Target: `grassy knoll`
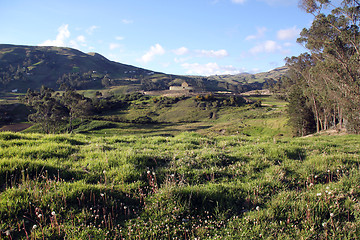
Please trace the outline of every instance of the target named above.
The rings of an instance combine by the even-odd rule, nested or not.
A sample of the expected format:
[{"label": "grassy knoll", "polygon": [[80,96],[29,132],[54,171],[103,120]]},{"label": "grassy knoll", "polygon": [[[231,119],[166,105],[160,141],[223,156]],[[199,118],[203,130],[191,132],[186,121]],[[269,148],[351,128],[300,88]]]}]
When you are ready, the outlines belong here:
[{"label": "grassy knoll", "polygon": [[[108,112],[98,117],[99,120],[84,121],[76,126],[74,132],[101,136],[106,134],[106,136],[113,135],[126,135],[133,134],[141,136],[146,135],[170,136],[179,134],[185,131],[190,131],[213,136],[238,134],[250,136],[259,136],[257,135],[272,137],[280,135],[287,136],[291,135],[287,122],[285,111],[285,102],[268,96],[260,98],[264,103],[262,107],[256,107],[252,104],[245,104],[240,106],[235,106],[223,105],[223,100],[229,101],[229,97],[223,99],[219,97],[210,101],[200,100],[194,97],[156,97],[143,96],[127,101],[125,106]],[[37,129],[29,129],[28,132],[33,131]]]},{"label": "grassy knoll", "polygon": [[96,136],[88,134],[66,135],[49,135],[0,132],[0,237],[8,239],[189,239],[356,239],[360,234],[359,169],[360,137],[355,135],[339,136],[322,136],[306,138],[273,138],[268,135],[247,136],[241,134],[221,136],[184,132],[172,137],[144,135],[130,135]]}]

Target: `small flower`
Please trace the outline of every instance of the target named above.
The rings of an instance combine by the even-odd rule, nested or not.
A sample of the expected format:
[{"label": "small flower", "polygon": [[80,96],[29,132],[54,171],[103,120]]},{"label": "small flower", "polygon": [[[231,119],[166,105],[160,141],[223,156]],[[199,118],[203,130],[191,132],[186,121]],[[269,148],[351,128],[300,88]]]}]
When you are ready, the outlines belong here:
[{"label": "small flower", "polygon": [[321,196],[321,193],[318,193],[315,195],[320,196]]},{"label": "small flower", "polygon": [[36,229],[37,227],[37,225],[33,225],[33,227],[31,228]]},{"label": "small flower", "polygon": [[260,209],[259,205],[258,207],[257,205],[256,210],[259,211]]},{"label": "small flower", "polygon": [[334,213],[330,213],[330,217],[333,217],[334,215]]},{"label": "small flower", "polygon": [[103,170],[103,174],[106,174],[106,170]]},{"label": "small flower", "polygon": [[324,227],[326,227],[327,223],[325,222],[323,222],[322,225]]},{"label": "small flower", "polygon": [[56,214],[55,211],[52,211],[51,214],[53,216],[57,215]]},{"label": "small flower", "polygon": [[103,197],[104,197],[105,194],[104,193],[100,193],[100,196]]},{"label": "small flower", "polygon": [[42,216],[42,214],[38,214],[38,218],[41,218]]}]

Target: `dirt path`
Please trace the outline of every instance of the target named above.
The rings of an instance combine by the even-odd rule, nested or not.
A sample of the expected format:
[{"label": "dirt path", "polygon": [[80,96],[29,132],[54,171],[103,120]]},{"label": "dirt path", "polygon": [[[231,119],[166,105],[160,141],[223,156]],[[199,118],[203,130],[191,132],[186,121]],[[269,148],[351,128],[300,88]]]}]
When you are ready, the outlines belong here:
[{"label": "dirt path", "polygon": [[28,128],[33,125],[30,123],[19,123],[17,124],[5,125],[0,128],[0,132],[9,131],[15,132],[19,132],[24,130]]}]

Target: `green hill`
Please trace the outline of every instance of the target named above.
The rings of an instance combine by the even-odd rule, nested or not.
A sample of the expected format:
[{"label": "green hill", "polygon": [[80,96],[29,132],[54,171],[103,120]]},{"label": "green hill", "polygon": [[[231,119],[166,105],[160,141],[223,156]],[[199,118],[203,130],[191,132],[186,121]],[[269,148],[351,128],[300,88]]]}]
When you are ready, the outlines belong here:
[{"label": "green hill", "polygon": [[133,66],[111,61],[97,53],[84,53],[78,50],[62,47],[24,46],[4,44],[0,44],[0,89],[4,92],[9,92],[14,89],[18,89],[19,92],[26,92],[28,88],[35,89],[39,89],[43,85],[58,90],[63,83],[78,90],[110,88],[116,86],[120,86],[124,87],[124,91],[148,90],[165,90],[174,85],[180,85],[185,81],[200,91],[222,91],[241,92],[258,89],[261,89],[268,80],[278,80],[286,71],[286,69],[276,69],[267,73],[251,74],[227,75],[205,77],[199,76],[188,76],[174,75],[156,72]]},{"label": "green hill", "polygon": [[153,74],[152,71],[111,61],[96,53],[91,53],[87,54],[71,48],[55,47],[24,46],[8,45],[2,44],[0,47],[0,79],[2,87],[7,90],[16,88],[20,91],[25,91],[29,88],[38,88],[44,85],[57,89],[61,83],[65,83],[78,89],[101,88],[106,84],[107,80],[109,85],[116,80],[128,81],[130,85],[134,79],[140,79],[141,76]]}]

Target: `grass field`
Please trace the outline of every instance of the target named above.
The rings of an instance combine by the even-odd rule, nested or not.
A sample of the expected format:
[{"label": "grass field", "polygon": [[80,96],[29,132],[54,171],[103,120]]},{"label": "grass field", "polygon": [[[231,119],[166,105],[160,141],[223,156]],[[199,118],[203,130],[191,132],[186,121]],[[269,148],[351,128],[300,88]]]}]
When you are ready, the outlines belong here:
[{"label": "grass field", "polygon": [[[140,124],[103,121],[91,121],[79,126],[74,134],[0,133],[0,239],[357,239],[360,234],[360,167],[360,137],[356,135],[332,136],[314,136],[306,138],[291,138],[290,130],[286,125],[285,104],[271,98],[263,98],[264,107],[254,108],[250,106],[217,108],[216,118],[209,118],[208,114],[215,109],[204,106],[195,106],[202,114],[196,114],[184,107],[193,104],[192,100],[174,103],[158,110],[154,119],[173,119],[169,122],[150,124]],[[147,109],[131,108],[122,113],[124,118],[133,118],[155,106],[149,100]],[[182,120],[185,116],[198,118],[187,122]],[[177,116],[176,112],[182,112],[182,116]]]},{"label": "grass field", "polygon": [[185,132],[172,137],[150,136],[141,137],[132,135],[124,136],[99,137],[87,135],[51,135],[8,133],[0,133],[0,175],[1,179],[0,210],[0,227],[3,237],[10,236],[14,239],[25,238],[77,239],[81,238],[102,239],[106,238],[143,239],[258,239],[262,238],[311,239],[355,239],[359,234],[360,182],[359,160],[360,138],[352,135],[334,137],[288,138],[275,139],[235,135],[211,137],[195,133]]}]

